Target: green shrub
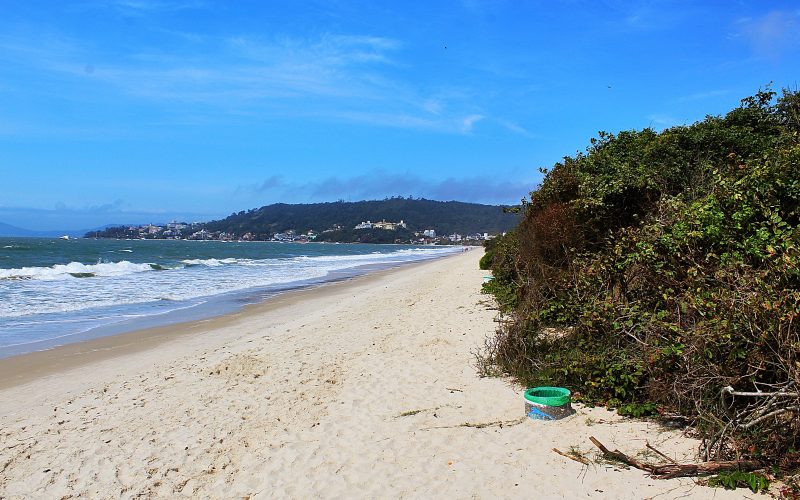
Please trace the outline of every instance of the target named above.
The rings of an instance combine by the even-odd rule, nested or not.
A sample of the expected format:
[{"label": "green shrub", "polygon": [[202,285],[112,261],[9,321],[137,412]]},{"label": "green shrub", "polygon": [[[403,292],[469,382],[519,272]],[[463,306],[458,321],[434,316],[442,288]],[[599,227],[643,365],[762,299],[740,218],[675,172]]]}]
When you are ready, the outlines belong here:
[{"label": "green shrub", "polygon": [[482,270],[487,270],[491,269],[494,252],[493,250],[486,250],[484,255],[481,258],[479,262],[479,268]]},{"label": "green shrub", "polygon": [[727,385],[743,391],[788,388],[800,381],[800,139],[800,95],[786,90],[779,99],[770,91],[761,91],[724,116],[658,132],[650,130],[600,134],[585,151],[554,165],[524,207],[519,228],[495,242],[484,264],[489,265],[495,278],[483,290],[494,294],[513,320],[500,328],[486,355],[489,361],[528,384],[567,386],[586,402],[619,404],[623,413],[644,415],[658,409],[691,417],[704,437],[722,436],[704,458],[755,456],[764,460],[778,460],[800,442],[800,418],[794,409],[744,429],[734,415],[743,415],[755,401],[738,397],[723,408],[719,391]]},{"label": "green shrub", "polygon": [[658,415],[658,405],[654,403],[629,403],[621,405],[617,408],[617,413],[624,416],[628,416],[638,418]]},{"label": "green shrub", "polygon": [[749,488],[753,493],[766,492],[769,488],[769,481],[767,477],[759,473],[736,471],[723,472],[708,479],[708,485],[712,487],[720,487],[731,490],[739,488]]}]

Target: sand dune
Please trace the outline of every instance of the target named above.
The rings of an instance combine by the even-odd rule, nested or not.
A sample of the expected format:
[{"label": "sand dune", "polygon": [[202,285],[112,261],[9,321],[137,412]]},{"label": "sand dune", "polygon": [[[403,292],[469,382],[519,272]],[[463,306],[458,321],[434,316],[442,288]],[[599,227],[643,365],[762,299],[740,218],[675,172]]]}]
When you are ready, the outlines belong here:
[{"label": "sand dune", "polygon": [[[648,478],[640,471],[600,464],[582,465],[551,452],[575,447],[594,457],[589,435],[635,455],[649,442],[677,459],[692,459],[697,443],[674,431],[666,432],[651,423],[624,420],[603,409],[580,408],[576,415],[554,423],[524,419],[520,388],[503,379],[478,378],[472,353],[493,329],[495,312],[486,306],[487,297],[480,294],[479,250],[448,258],[289,295],[227,317],[130,335],[48,353],[52,374],[41,370],[42,357],[14,365],[16,385],[0,390],[0,497],[21,498],[241,497],[576,498],[740,498],[741,494],[696,486],[691,479],[661,481]],[[139,337],[148,348],[135,347]]]}]

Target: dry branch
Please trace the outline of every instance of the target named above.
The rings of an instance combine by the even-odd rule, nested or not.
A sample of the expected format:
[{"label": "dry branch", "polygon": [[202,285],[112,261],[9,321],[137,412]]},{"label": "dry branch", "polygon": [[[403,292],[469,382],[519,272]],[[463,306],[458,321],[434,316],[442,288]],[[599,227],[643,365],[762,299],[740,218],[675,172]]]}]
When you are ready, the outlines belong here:
[{"label": "dry branch", "polygon": [[655,453],[669,462],[673,463],[677,462],[670,457],[658,450],[647,442],[646,447]]},{"label": "dry branch", "polygon": [[632,466],[641,470],[644,470],[652,473],[653,466],[631,457],[618,450],[614,450],[612,451],[607,448],[598,440],[592,436],[589,439],[594,445],[600,449],[604,456]]},{"label": "dry branch", "polygon": [[[590,437],[591,442],[601,451],[606,458],[610,458],[647,472],[657,479],[664,479],[712,474],[730,470],[751,471],[761,468],[761,463],[750,460],[736,461],[723,461],[705,462],[694,464],[686,464],[674,463],[658,465],[642,462],[618,450],[610,450],[594,437]],[[648,445],[648,447],[666,458],[667,457]]]},{"label": "dry branch", "polygon": [[735,470],[747,472],[761,468],[762,466],[759,462],[746,460],[744,461],[735,461],[728,461],[704,462],[696,464],[669,464],[654,466],[653,476],[659,479],[665,479],[713,474],[731,470]]},{"label": "dry branch", "polygon": [[721,390],[721,393],[733,396],[756,397],[793,397],[795,398],[800,397],[800,393],[796,392],[779,391],[771,392],[757,392],[735,391],[733,387],[727,386]]}]

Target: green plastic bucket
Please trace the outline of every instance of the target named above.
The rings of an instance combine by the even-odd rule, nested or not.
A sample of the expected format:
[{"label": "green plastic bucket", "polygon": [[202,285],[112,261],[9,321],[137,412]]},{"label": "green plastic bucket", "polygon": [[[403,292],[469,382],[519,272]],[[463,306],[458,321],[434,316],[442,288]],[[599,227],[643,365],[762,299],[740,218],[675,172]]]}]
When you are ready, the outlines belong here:
[{"label": "green plastic bucket", "polygon": [[528,417],[534,420],[559,420],[575,413],[571,406],[570,391],[564,388],[554,387],[537,387],[526,390],[524,395],[525,405],[525,412]]},{"label": "green plastic bucket", "polygon": [[569,389],[558,387],[545,387],[537,387],[526,390],[524,395],[525,399],[533,403],[546,406],[563,406],[571,401]]}]

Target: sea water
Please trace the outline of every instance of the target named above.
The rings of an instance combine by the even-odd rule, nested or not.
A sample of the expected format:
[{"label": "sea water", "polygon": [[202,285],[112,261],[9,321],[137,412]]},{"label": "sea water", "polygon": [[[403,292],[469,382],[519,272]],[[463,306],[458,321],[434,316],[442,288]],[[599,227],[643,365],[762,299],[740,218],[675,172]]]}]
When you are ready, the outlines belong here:
[{"label": "sea water", "polygon": [[59,345],[138,329],[215,316],[236,310],[244,305],[258,302],[283,291],[311,286],[405,263],[440,257],[462,249],[451,247],[384,245],[157,240],[52,239],[38,238],[0,238],[0,358],[53,347]]}]

